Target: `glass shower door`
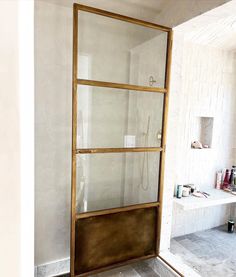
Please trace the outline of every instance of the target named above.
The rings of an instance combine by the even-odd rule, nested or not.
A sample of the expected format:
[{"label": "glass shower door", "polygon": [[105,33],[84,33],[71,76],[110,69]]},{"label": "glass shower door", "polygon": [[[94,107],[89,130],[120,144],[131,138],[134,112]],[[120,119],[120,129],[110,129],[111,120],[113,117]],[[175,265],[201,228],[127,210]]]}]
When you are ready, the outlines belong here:
[{"label": "glass shower door", "polygon": [[74,7],[73,68],[73,132],[72,155],[72,201],[71,236],[71,276],[82,276],[97,272],[125,263],[156,256],[158,252],[158,245],[160,233],[160,209],[162,193],[165,137],[166,112],[168,89],[168,78],[167,74],[169,65],[171,29],[157,25],[81,5],[75,3]]}]

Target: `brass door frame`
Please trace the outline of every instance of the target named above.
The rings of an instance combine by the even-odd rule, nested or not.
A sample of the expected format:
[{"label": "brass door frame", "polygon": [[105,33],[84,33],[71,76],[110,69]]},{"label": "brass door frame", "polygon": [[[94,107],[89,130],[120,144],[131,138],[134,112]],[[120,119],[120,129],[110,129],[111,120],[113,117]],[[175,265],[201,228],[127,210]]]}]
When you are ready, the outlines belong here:
[{"label": "brass door frame", "polygon": [[[111,268],[127,264],[131,262],[145,259],[157,256],[159,255],[160,245],[161,221],[163,196],[164,176],[165,153],[166,147],[167,118],[168,112],[169,89],[170,83],[170,73],[172,44],[172,28],[167,27],[144,21],[121,15],[75,3],[73,6],[73,63],[72,98],[72,160],[71,183],[71,227],[70,250],[70,268],[71,276],[75,277],[75,233],[76,221],[79,219],[108,214],[124,212],[144,208],[157,207],[157,221],[156,254],[137,258],[95,270],[91,273],[96,273]],[[168,33],[167,42],[167,46],[165,80],[165,88],[139,86],[135,85],[105,82],[90,80],[78,79],[77,75],[78,71],[78,11],[84,11],[139,25],[163,31]],[[100,148],[78,149],[76,144],[77,134],[77,85],[84,85],[132,90],[136,90],[146,92],[151,92],[164,94],[161,147],[145,147],[123,148]],[[133,205],[122,207],[84,213],[76,214],[76,156],[79,154],[110,153],[121,153],[123,152],[160,152],[160,158],[159,181],[158,196],[156,202]],[[76,275],[79,276],[86,276],[92,272]]]}]

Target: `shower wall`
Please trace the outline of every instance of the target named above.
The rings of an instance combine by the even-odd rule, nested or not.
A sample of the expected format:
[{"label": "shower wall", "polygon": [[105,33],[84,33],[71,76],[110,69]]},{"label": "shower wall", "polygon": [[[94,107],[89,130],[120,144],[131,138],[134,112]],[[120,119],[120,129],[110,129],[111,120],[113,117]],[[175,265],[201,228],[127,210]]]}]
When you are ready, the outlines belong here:
[{"label": "shower wall", "polygon": [[[178,120],[178,136],[176,140],[178,143],[178,154],[179,159],[176,168],[176,182],[187,183],[195,183],[202,189],[206,189],[210,188],[214,185],[215,173],[218,170],[231,167],[234,162],[235,136],[235,110],[236,96],[235,92],[236,84],[235,74],[236,70],[236,66],[233,51],[226,51],[219,49],[186,41],[183,45],[182,68],[182,83],[181,90],[178,95],[178,104],[181,108]],[[209,149],[201,150],[191,149],[191,142],[196,139],[196,135],[197,121],[199,117],[208,117],[213,119],[212,144]]]},{"label": "shower wall", "polygon": [[[128,101],[128,117],[127,134],[135,135],[136,143],[143,146],[161,146],[162,121],[163,105],[163,95],[154,93],[130,93]],[[164,71],[166,60],[166,34],[162,33],[154,38],[150,39],[135,47],[131,50],[130,65],[130,83],[135,83],[148,86],[150,85],[149,78],[152,77],[156,82],[152,85],[159,87],[164,87],[165,73],[165,69]],[[159,154],[150,155],[150,153],[143,153],[138,157],[133,157],[132,163],[134,168],[130,169],[130,162],[126,166],[126,177],[132,174],[135,181],[125,186],[125,197],[127,203],[135,194],[137,199],[141,199],[146,202],[155,201],[157,200],[157,195],[159,167]]]},{"label": "shower wall", "polygon": [[[172,206],[172,201],[174,189],[174,185],[178,183],[182,184],[193,183],[198,185],[201,190],[208,190],[214,188],[215,178],[216,171],[231,166],[236,162],[235,157],[235,112],[236,96],[235,92],[236,84],[235,74],[236,70],[235,56],[233,51],[226,51],[209,46],[199,44],[184,40],[184,34],[176,30],[174,34],[173,56],[169,113],[166,165],[163,222],[163,229],[162,250],[168,249],[169,240],[168,237],[173,236],[178,236],[204,229],[211,228],[224,223],[228,218],[230,214],[230,207],[227,205],[217,206],[212,208],[198,209],[187,212]],[[197,125],[196,119],[200,117],[212,117],[214,120],[212,138],[212,149],[199,150],[191,149],[191,141],[195,140],[195,136]]]}]

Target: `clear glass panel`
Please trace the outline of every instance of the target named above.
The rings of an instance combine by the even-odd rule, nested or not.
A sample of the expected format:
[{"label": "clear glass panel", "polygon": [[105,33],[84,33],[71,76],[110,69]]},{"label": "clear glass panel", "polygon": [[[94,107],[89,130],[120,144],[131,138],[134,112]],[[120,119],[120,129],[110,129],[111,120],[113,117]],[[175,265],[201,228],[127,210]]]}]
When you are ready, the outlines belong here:
[{"label": "clear glass panel", "polygon": [[85,154],[77,156],[77,212],[84,212],[119,207],[141,203],[153,202],[157,201],[159,176],[159,168],[160,152],[144,152],[142,153],[128,153],[94,154]]},{"label": "clear glass panel", "polygon": [[164,95],[159,93],[151,92],[143,92],[87,86],[78,86],[78,123],[77,148],[96,148],[115,147],[119,148],[128,147],[159,147],[161,144],[163,101]]},{"label": "clear glass panel", "polygon": [[160,31],[156,29],[146,27],[86,12],[79,11],[79,22],[78,41],[79,55],[78,78],[119,83],[123,83],[143,86],[164,87],[166,60],[167,38],[167,32]]}]

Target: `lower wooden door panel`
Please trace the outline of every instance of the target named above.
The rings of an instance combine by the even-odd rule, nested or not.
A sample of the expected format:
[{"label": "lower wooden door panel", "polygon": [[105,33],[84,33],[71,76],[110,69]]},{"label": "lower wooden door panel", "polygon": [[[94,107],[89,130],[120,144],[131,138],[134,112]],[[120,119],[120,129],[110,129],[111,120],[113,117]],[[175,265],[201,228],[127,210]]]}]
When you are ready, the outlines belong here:
[{"label": "lower wooden door panel", "polygon": [[76,222],[75,247],[75,274],[83,276],[86,273],[107,267],[113,265],[122,263],[134,259],[155,256],[156,250],[157,218],[157,207],[151,207],[153,208],[140,209],[117,213],[95,216],[79,219]]}]

